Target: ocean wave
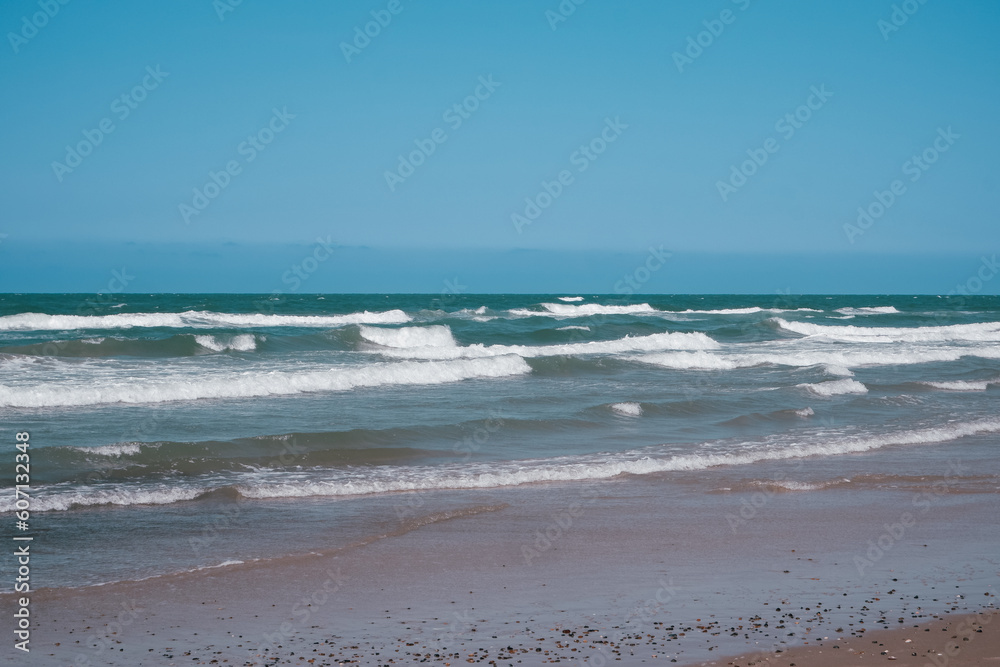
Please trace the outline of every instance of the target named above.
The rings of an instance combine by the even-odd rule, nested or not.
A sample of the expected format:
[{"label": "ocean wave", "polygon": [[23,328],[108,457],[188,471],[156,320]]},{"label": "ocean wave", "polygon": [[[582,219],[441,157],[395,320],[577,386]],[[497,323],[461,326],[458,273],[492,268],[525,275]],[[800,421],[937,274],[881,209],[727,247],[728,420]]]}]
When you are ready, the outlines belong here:
[{"label": "ocean wave", "polygon": [[562,297],[557,297],[559,301],[568,302],[579,302],[584,300],[584,297],[580,296],[566,296]]},{"label": "ocean wave", "polygon": [[852,379],[844,379],[815,383],[805,383],[798,386],[818,395],[827,397],[836,395],[849,394],[863,394],[868,393],[868,388],[862,383]]},{"label": "ocean wave", "polygon": [[525,309],[513,309],[507,312],[513,315],[520,317],[582,317],[598,315],[657,314],[662,312],[655,309],[647,303],[638,304],[616,305],[588,304],[578,305],[543,303],[539,305],[545,310],[540,311]]},{"label": "ocean wave", "polygon": [[381,312],[361,312],[338,315],[274,315],[255,313],[224,313],[204,311],[187,311],[179,313],[139,313],[96,316],[68,315],[53,315],[38,313],[25,313],[14,315],[0,316],[0,331],[29,331],[95,329],[166,328],[269,327],[333,327],[351,324],[399,324],[411,321],[411,317],[400,309]]},{"label": "ocean wave", "polygon": [[747,307],[743,308],[724,309],[704,310],[694,310],[690,309],[682,311],[676,311],[676,314],[704,314],[727,315],[753,314],[763,312],[772,312],[776,313],[789,312],[824,312],[820,310],[809,308],[786,309],[776,308]]},{"label": "ocean wave", "polygon": [[918,384],[947,391],[970,392],[979,392],[986,391],[989,386],[1000,384],[1000,377],[992,380],[976,381],[926,381],[918,382]]},{"label": "ocean wave", "polygon": [[[70,447],[70,449],[87,454],[119,458],[123,456],[132,456],[140,453],[144,444],[145,443],[130,442],[126,443],[118,443],[93,447]],[[155,445],[145,444],[145,446],[151,447],[155,447]]]},{"label": "ocean wave", "polygon": [[901,342],[1000,342],[1000,322],[905,328],[877,327],[861,327],[850,325],[821,325],[810,323],[788,321],[776,317],[773,321],[782,329],[807,336],[821,336],[834,340],[849,342],[893,343]]},{"label": "ocean wave", "polygon": [[893,306],[879,306],[877,307],[859,307],[857,308],[847,307],[836,309],[836,312],[847,315],[862,315],[885,314],[896,314],[901,312]]},{"label": "ocean wave", "polygon": [[751,483],[752,486],[768,488],[780,491],[810,491],[821,490],[837,484],[837,482],[806,482],[791,480],[756,480]]},{"label": "ocean wave", "polygon": [[[730,359],[725,356],[704,351],[682,352],[669,352],[644,355],[635,360],[648,364],[682,370],[690,369],[695,370],[731,370],[741,366],[735,361]],[[745,366],[758,365],[755,363],[749,363]]]},{"label": "ocean wave", "polygon": [[635,417],[641,416],[643,413],[643,409],[640,403],[636,402],[624,402],[612,404],[610,407],[616,413],[628,416]]},{"label": "ocean wave", "polygon": [[798,367],[822,366],[832,374],[842,375],[851,368],[862,367],[906,365],[956,361],[966,356],[984,358],[1000,358],[1000,345],[987,348],[933,348],[896,351],[863,348],[839,350],[791,350],[784,352],[724,353],[704,351],[686,352],[664,352],[633,357],[632,360],[678,370],[728,370],[768,365]]},{"label": "ocean wave", "polygon": [[743,428],[756,424],[779,421],[786,422],[790,420],[799,421],[814,416],[814,412],[811,407],[807,407],[800,409],[781,409],[766,413],[761,413],[757,412],[746,414],[721,422],[720,425],[730,427]]},{"label": "ocean wave", "polygon": [[463,309],[449,313],[441,313],[444,317],[459,318],[466,318],[476,322],[486,322],[498,319],[498,316],[487,314],[489,309],[484,305],[474,309]]},{"label": "ocean wave", "polygon": [[[205,493],[206,489],[198,487],[179,487],[162,484],[151,488],[133,487],[122,485],[97,489],[79,489],[67,492],[51,492],[42,497],[32,498],[32,508],[34,512],[63,511],[73,508],[106,505],[128,506],[137,505],[163,505],[192,500]],[[9,511],[7,504],[13,509],[13,502],[0,501],[0,511]]]},{"label": "ocean wave", "polygon": [[438,347],[453,348],[457,346],[450,327],[442,324],[422,327],[387,328],[364,326],[360,326],[360,334],[366,340],[381,346],[404,349],[409,348]]},{"label": "ocean wave", "polygon": [[460,347],[452,346],[379,349],[380,355],[398,358],[435,359],[485,358],[512,354],[527,358],[597,354],[615,354],[628,352],[679,349],[715,349],[720,345],[707,335],[700,332],[689,333],[669,332],[635,337],[627,336],[621,339],[535,346],[517,345],[490,345],[476,344]]},{"label": "ocean wave", "polygon": [[244,398],[330,391],[344,391],[363,387],[439,384],[477,378],[498,378],[529,373],[531,369],[523,359],[513,354],[482,359],[460,359],[445,361],[413,362],[399,362],[307,372],[247,372],[239,374],[210,375],[154,381],[138,381],[133,378],[121,382],[95,381],[85,386],[48,385],[8,387],[0,384],[0,406],[15,407],[56,407],[115,404],[158,403],[204,399]]},{"label": "ocean wave", "polygon": [[[818,456],[837,456],[861,453],[889,447],[923,445],[944,443],[975,435],[1000,432],[1000,419],[986,419],[874,435],[826,437],[818,433],[805,443],[798,441],[765,444],[745,443],[729,452],[709,454],[657,455],[655,447],[613,454],[570,456],[551,459],[484,463],[479,465],[388,467],[337,479],[307,479],[272,473],[237,483],[234,487],[242,497],[258,499],[323,496],[338,497],[440,489],[473,489],[500,488],[550,482],[571,482],[609,479],[625,475],[642,475],[703,469]],[[108,488],[46,489],[33,500],[33,510],[39,512],[105,504],[120,505],[163,504],[193,500],[220,487],[208,483],[192,487],[116,485]],[[0,512],[10,511],[14,504],[13,496],[0,498]]]},{"label": "ocean wave", "polygon": [[252,351],[256,349],[256,339],[254,335],[250,334],[242,334],[229,337],[209,335],[201,335],[195,336],[195,341],[201,346],[212,351],[219,352],[228,350],[239,351]]}]

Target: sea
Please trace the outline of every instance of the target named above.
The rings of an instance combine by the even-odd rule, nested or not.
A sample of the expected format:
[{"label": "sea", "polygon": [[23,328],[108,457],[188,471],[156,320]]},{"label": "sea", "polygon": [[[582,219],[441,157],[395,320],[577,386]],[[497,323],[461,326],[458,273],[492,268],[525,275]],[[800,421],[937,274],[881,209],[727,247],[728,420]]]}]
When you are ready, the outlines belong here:
[{"label": "sea", "polygon": [[[75,294],[0,294],[0,436],[5,441],[0,486],[4,538],[14,533],[15,433],[30,432],[30,534],[34,536],[34,587],[84,587],[277,558],[387,533],[436,504],[532,490],[646,480],[695,494],[773,489],[802,494],[839,487],[852,492],[895,488],[931,471],[954,491],[997,492],[1000,422],[1000,296],[601,295]],[[764,479],[746,472],[764,462],[789,463],[811,461],[807,473]]]}]

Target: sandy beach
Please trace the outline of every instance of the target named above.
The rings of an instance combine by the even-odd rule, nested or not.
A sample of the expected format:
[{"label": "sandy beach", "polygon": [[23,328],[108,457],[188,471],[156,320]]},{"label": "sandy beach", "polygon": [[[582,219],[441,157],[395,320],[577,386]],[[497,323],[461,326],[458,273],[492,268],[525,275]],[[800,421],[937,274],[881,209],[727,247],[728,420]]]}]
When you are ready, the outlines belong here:
[{"label": "sandy beach", "polygon": [[942,667],[949,665],[956,667],[983,667],[1000,663],[1000,635],[995,624],[1000,616],[995,610],[969,615],[954,613],[935,621],[904,629],[885,630],[869,633],[863,638],[836,639],[832,637],[809,647],[797,647],[781,653],[749,654],[700,664],[745,667],[764,665],[772,667],[793,667],[808,666],[823,667],[888,664],[904,667]]},{"label": "sandy beach", "polygon": [[[548,485],[514,491],[427,494],[418,513],[396,520],[395,526],[349,545],[275,560],[244,563],[132,582],[35,592],[31,665],[358,664],[569,664],[787,665],[870,664],[895,657],[897,665],[948,657],[948,664],[981,664],[1000,655],[991,615],[980,617],[981,631],[970,634],[969,615],[996,608],[997,496],[991,493],[949,494],[876,563],[859,573],[854,557],[865,552],[868,538],[891,526],[911,497],[910,492],[855,494],[838,490],[774,493],[758,514],[734,531],[727,520],[744,496],[736,493],[685,494],[683,486],[730,483],[703,470],[668,484],[646,476],[580,486]],[[960,655],[947,654],[951,635],[959,635]]]}]

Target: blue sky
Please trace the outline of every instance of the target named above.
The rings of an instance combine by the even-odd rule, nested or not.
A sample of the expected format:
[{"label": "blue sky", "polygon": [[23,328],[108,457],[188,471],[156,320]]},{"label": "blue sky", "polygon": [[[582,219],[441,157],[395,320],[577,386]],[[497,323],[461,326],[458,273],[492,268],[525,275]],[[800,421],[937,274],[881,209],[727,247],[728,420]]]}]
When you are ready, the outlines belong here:
[{"label": "blue sky", "polygon": [[[787,271],[769,280],[775,288],[811,286],[810,291],[881,291],[899,281],[878,268],[878,257],[922,257],[921,291],[944,291],[998,248],[1000,63],[1000,5],[986,1],[926,2],[716,0],[701,2],[430,2],[411,0],[322,3],[207,0],[147,3],[12,0],[0,8],[3,140],[0,290],[73,289],[82,275],[104,275],[123,262],[164,262],[180,253],[220,252],[227,261],[152,273],[135,289],[211,291],[241,275],[249,290],[265,289],[288,261],[262,259],[258,248],[300,248],[328,235],[347,257],[362,249],[427,258],[443,279],[460,266],[476,282],[469,255],[531,249],[543,257],[588,256],[591,263],[568,262],[562,279],[594,280],[602,254],[641,258],[649,246],[667,246],[678,257],[766,254]],[[746,291],[747,274],[723,270],[688,290]],[[416,282],[391,269],[378,290],[436,292],[436,277]],[[503,291],[526,282],[491,270],[480,278],[477,291]],[[834,266],[866,265],[872,282],[840,281]],[[822,280],[801,274],[806,255],[826,263]],[[29,253],[36,266],[33,273],[12,271],[10,261]]]}]

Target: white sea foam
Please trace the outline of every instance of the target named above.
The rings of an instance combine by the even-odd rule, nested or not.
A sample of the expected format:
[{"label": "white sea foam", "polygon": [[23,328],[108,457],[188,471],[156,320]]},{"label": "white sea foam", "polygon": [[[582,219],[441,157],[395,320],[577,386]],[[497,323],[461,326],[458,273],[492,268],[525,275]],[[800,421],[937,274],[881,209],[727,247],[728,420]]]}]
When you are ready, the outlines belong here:
[{"label": "white sea foam", "polygon": [[618,305],[584,304],[578,305],[542,303],[543,311],[524,309],[512,309],[507,311],[509,315],[522,318],[527,317],[548,317],[559,318],[582,317],[597,315],[620,315],[627,314],[650,315],[667,315],[663,311],[659,311],[644,303],[640,304]]},{"label": "white sea foam", "polygon": [[823,312],[820,310],[809,308],[788,309],[774,308],[747,307],[743,308],[724,309],[704,310],[694,310],[690,309],[682,311],[677,311],[677,314],[705,314],[728,315],[753,314],[763,312],[772,312],[776,313],[789,312]]},{"label": "white sea foam", "polygon": [[[75,489],[71,491],[59,491],[52,489],[43,497],[32,498],[32,510],[36,512],[55,511],[64,511],[76,506],[82,507],[100,505],[116,505],[120,506],[143,505],[161,505],[184,501],[192,500],[208,490],[207,488],[190,488],[162,485],[150,488],[143,488],[120,485],[112,487]],[[6,511],[14,505],[13,500],[0,499],[0,511]]]},{"label": "white sea foam", "polygon": [[942,381],[936,382],[932,381],[920,382],[920,384],[938,389],[949,391],[970,392],[977,392],[986,391],[990,385],[1000,384],[1000,378],[996,379],[983,381]]},{"label": "white sea foam", "polygon": [[815,413],[811,407],[806,407],[806,408],[795,410],[795,414],[803,418],[814,416]]},{"label": "white sea foam", "polygon": [[362,337],[369,341],[385,347],[400,348],[445,347],[456,347],[456,342],[453,337],[450,327],[442,324],[422,327],[384,328],[380,327],[360,326],[360,332]]},{"label": "white sea foam", "polygon": [[673,369],[698,369],[725,370],[770,365],[800,367],[823,366],[832,373],[858,367],[900,365],[955,361],[965,356],[985,358],[1000,358],[1000,346],[970,348],[953,347],[945,348],[925,348],[902,351],[880,348],[816,349],[790,349],[786,351],[736,353],[708,352],[650,354],[633,358],[638,361]]},{"label": "white sea foam", "polygon": [[864,307],[854,308],[850,307],[840,308],[835,311],[846,315],[863,315],[886,314],[890,314],[899,313],[900,311],[893,306],[881,306],[879,307]]},{"label": "white sea foam", "polygon": [[624,474],[645,474],[684,470],[696,470],[719,466],[745,465],[767,460],[778,460],[816,456],[831,456],[865,452],[885,447],[949,442],[967,436],[1000,431],[1000,420],[993,419],[862,437],[841,437],[809,444],[797,443],[741,449],[737,452],[713,454],[691,454],[659,457],[650,455],[647,450],[600,456],[570,457],[542,462],[519,462],[497,463],[474,470],[460,469],[415,469],[411,475],[395,470],[379,479],[301,483],[267,483],[239,489],[244,496],[261,498],[291,496],[368,494],[394,491],[445,488],[489,488],[555,481],[561,482],[611,478]]},{"label": "white sea foam", "polygon": [[486,306],[482,306],[475,309],[462,309],[448,314],[438,311],[438,313],[450,317],[460,317],[467,318],[477,322],[486,322],[498,319],[498,316],[486,314],[488,310]]},{"label": "white sea foam", "polygon": [[577,330],[590,331],[590,327],[586,326],[572,325],[568,325],[570,326],[559,327],[555,330],[563,331],[568,330]]},{"label": "white sea foam", "polygon": [[864,394],[868,392],[868,388],[862,383],[852,379],[843,379],[816,383],[808,383],[797,385],[815,394],[826,397],[845,394]]},{"label": "white sea foam", "polygon": [[643,415],[643,410],[640,403],[636,402],[623,402],[621,403],[617,403],[610,405],[611,409],[620,414],[628,416],[637,417]]},{"label": "white sea foam", "polygon": [[[542,460],[527,460],[446,466],[381,467],[352,475],[336,470],[337,479],[288,479],[284,473],[259,475],[236,485],[240,493],[248,498],[269,498],[323,496],[350,496],[421,490],[498,488],[545,482],[566,482],[606,479],[625,474],[637,475],[754,464],[761,461],[855,454],[890,447],[944,443],[979,434],[1000,432],[1000,419],[985,419],[875,435],[826,437],[815,434],[806,442],[788,440],[768,443],[736,443],[730,452],[675,455],[669,453],[657,454],[657,447],[612,454],[571,456]],[[33,499],[32,509],[37,512],[68,509],[72,506],[161,504],[193,499],[212,489],[206,486],[191,488],[168,487],[138,488],[116,485],[110,488],[46,488]],[[13,496],[0,497],[0,512],[12,511],[14,503]]]},{"label": "white sea foam", "polygon": [[248,327],[333,327],[352,324],[407,323],[412,318],[399,309],[382,312],[360,312],[341,315],[274,315],[255,313],[223,313],[203,311],[187,311],[180,313],[139,313],[96,316],[66,315],[52,315],[37,313],[25,313],[0,317],[0,330],[13,331],[67,330],[86,329],[123,329],[147,327],[187,328]]},{"label": "white sea foam", "polygon": [[[637,359],[644,363],[675,369],[720,370],[731,370],[738,367],[737,362],[730,359],[725,356],[703,351],[685,352],[668,352],[656,354],[643,355]],[[757,364],[747,364],[748,366]]]},{"label": "white sea foam", "polygon": [[251,351],[256,349],[256,339],[254,335],[250,334],[242,334],[230,337],[210,335],[201,335],[195,336],[195,341],[201,346],[212,351],[221,352],[226,350],[243,351]]},{"label": "white sea foam", "polygon": [[752,483],[757,486],[770,487],[776,487],[791,491],[807,491],[822,490],[831,484],[828,483],[811,483],[792,480],[758,480]]},{"label": "white sea foam", "polygon": [[70,447],[72,449],[90,454],[113,457],[120,457],[124,455],[132,455],[140,453],[142,445],[140,443],[130,442],[128,443],[121,443],[92,447]]},{"label": "white sea foam", "polygon": [[608,305],[594,304],[572,305],[544,303],[540,305],[553,315],[563,317],[575,317],[597,315],[659,313],[647,303],[623,305]]},{"label": "white sea foam", "polygon": [[845,367],[832,364],[825,364],[824,369],[828,374],[846,377],[851,377],[855,374],[851,370]]},{"label": "white sea foam", "polygon": [[772,320],[785,330],[808,336],[822,336],[829,339],[850,342],[894,343],[899,342],[1000,342],[1000,322],[905,328],[879,327],[861,327],[850,325],[822,325],[800,322],[792,322],[779,318]]},{"label": "white sea foam", "polygon": [[68,386],[64,383],[11,387],[0,385],[0,406],[19,407],[45,407],[95,405],[122,403],[151,403],[220,398],[243,398],[329,391],[344,391],[362,387],[439,384],[477,378],[498,378],[528,373],[531,369],[523,359],[513,354],[491,358],[422,362],[399,362],[334,368],[329,370],[306,372],[269,372],[253,371],[237,374],[202,374],[195,377],[176,376],[158,380],[97,380],[88,382],[85,386]]},{"label": "white sea foam", "polygon": [[680,349],[714,349],[720,346],[717,342],[701,332],[689,333],[670,332],[645,336],[629,337],[607,341],[596,341],[538,346],[512,345],[483,345],[426,347],[399,349],[388,348],[377,350],[380,355],[398,358],[436,359],[482,358],[515,354],[521,357],[533,358],[538,357],[598,354],[617,354],[629,352]]},{"label": "white sea foam", "polygon": [[[723,315],[750,314],[764,312],[765,309],[758,307],[747,307],[745,308],[725,309],[703,310],[695,310],[689,309],[677,312],[687,314],[719,314]],[[773,312],[785,312],[780,310],[779,310]]]},{"label": "white sea foam", "polygon": [[583,301],[585,297],[579,296],[572,296],[568,297],[558,297],[559,300],[565,302],[576,302]]}]

